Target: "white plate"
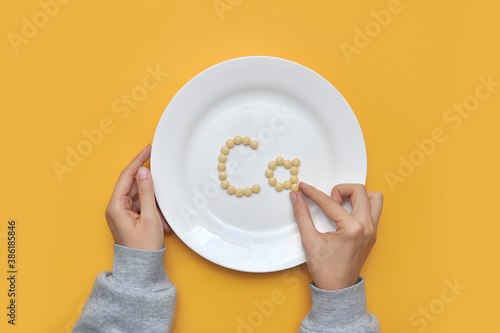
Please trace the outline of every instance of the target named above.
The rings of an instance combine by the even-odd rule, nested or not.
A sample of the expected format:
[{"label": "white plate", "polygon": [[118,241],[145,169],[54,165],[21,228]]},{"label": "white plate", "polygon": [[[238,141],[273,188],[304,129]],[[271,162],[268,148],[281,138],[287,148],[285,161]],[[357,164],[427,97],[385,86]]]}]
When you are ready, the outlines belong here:
[{"label": "white plate", "polygon": [[[289,189],[278,192],[268,184],[264,173],[269,162],[279,156],[289,159],[300,158],[299,179],[317,187],[328,194],[333,186],[340,183],[364,183],[366,178],[366,152],[362,132],[355,116],[345,99],[329,82],[308,68],[290,61],[274,57],[255,56],[234,59],[220,63],[200,73],[179,90],[167,107],[158,125],[153,141],[151,167],[158,203],[169,224],[182,241],[201,256],[224,267],[247,272],[272,272],[292,267],[304,262],[305,258],[289,197]],[[237,135],[248,136],[259,141],[260,145],[257,150],[241,145],[231,149],[228,159],[228,178],[231,184],[243,188],[257,183],[261,185],[261,192],[248,197],[229,196],[221,187],[217,175],[218,156],[227,139]],[[309,202],[316,227],[322,232],[335,230],[335,226],[316,205]],[[282,166],[276,173],[279,182],[288,179],[291,175]]]}]

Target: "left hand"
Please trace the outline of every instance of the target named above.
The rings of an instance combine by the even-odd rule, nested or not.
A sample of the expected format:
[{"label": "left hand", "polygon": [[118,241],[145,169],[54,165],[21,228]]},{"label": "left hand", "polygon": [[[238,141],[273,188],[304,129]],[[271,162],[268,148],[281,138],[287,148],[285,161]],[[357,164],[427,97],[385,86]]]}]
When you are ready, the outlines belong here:
[{"label": "left hand", "polygon": [[116,244],[128,247],[147,250],[161,250],[164,246],[164,233],[171,230],[157,205],[154,193],[154,187],[150,171],[142,165],[150,158],[151,152],[151,146],[149,145],[138,154],[122,172],[116,184],[111,198],[105,212],[107,222]]}]

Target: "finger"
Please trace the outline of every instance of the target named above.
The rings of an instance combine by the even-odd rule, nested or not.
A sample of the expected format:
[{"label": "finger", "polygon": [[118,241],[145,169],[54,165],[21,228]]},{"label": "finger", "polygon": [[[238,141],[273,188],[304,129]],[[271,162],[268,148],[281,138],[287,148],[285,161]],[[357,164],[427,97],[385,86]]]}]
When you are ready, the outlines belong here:
[{"label": "finger", "polygon": [[135,199],[133,202],[132,211],[138,214],[140,214],[140,204],[139,199]]},{"label": "finger", "polygon": [[364,224],[370,223],[370,205],[366,189],[363,184],[339,184],[332,189],[332,193],[336,193],[333,195],[337,197],[342,197],[343,199],[350,198],[352,207],[353,208],[351,214],[357,220]]},{"label": "finger", "polygon": [[164,220],[162,220],[162,222],[164,233],[168,233],[172,232],[172,230],[168,223]]},{"label": "finger", "polygon": [[156,202],[154,194],[154,188],[152,178],[150,173],[148,169],[144,167],[139,167],[136,178],[137,182],[140,207],[141,221],[144,217],[147,222],[153,220],[158,214],[156,207]]},{"label": "finger", "polygon": [[342,205],[344,201],[344,199],[341,194],[337,191],[336,187],[333,187],[331,193],[331,198],[340,205]]},{"label": "finger", "polygon": [[128,196],[133,199],[135,199],[136,198],[138,194],[137,183],[135,180],[133,183],[132,181],[132,186],[130,192],[129,190]]},{"label": "finger", "polygon": [[136,156],[122,172],[115,186],[112,196],[115,198],[120,196],[127,195],[131,191],[133,182],[134,182],[134,177],[137,173],[138,169],[148,160],[151,154],[151,146],[149,145],[136,155]]},{"label": "finger", "polygon": [[369,192],[371,191],[367,192],[370,204],[370,212],[374,226],[376,229],[378,227],[378,223],[380,218],[383,206],[383,197],[382,193],[378,192]]},{"label": "finger", "polygon": [[294,216],[298,226],[302,241],[307,243],[316,236],[318,232],[315,227],[313,221],[311,217],[309,208],[305,200],[301,194],[295,191],[290,191],[290,199],[292,203]]},{"label": "finger", "polygon": [[172,231],[172,230],[165,218],[162,212],[159,207],[157,200],[156,202],[156,207],[160,217],[160,219],[162,223],[164,230],[165,233],[168,233]]},{"label": "finger", "polygon": [[327,195],[314,187],[303,182],[300,182],[299,187],[301,192],[308,197],[322,209],[330,219],[336,223],[338,228],[342,229],[344,225],[351,217],[347,211],[337,202]]}]

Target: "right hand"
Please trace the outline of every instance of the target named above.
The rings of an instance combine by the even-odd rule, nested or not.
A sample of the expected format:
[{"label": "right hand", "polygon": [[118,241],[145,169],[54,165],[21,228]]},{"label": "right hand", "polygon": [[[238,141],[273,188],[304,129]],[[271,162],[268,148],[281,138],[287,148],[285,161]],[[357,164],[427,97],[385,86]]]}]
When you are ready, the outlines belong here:
[{"label": "right hand", "polygon": [[[341,184],[334,187],[331,193],[331,197],[302,181],[299,185],[302,193],[291,191],[290,196],[293,205],[294,215],[300,231],[302,244],[305,251],[307,264],[315,284],[319,288],[326,290],[338,290],[346,288],[357,283],[361,269],[372,248],[375,243],[377,228],[383,205],[383,198],[381,192],[368,192],[362,184]],[[330,219],[336,223],[337,227],[336,232],[322,233],[316,230],[307,204],[302,194],[308,197],[321,208]],[[350,198],[353,208],[352,213],[348,213],[341,205],[345,198]]]}]

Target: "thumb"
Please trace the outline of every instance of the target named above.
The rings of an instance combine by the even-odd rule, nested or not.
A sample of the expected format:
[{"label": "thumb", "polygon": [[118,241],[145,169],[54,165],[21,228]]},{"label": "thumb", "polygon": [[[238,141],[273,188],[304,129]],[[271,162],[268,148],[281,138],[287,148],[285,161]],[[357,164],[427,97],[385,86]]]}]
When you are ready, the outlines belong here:
[{"label": "thumb", "polygon": [[303,245],[308,244],[316,236],[318,232],[315,227],[313,221],[311,217],[309,208],[304,198],[300,193],[295,191],[290,191],[290,199],[292,203],[294,216],[298,226],[302,241]]},{"label": "thumb", "polygon": [[136,178],[140,205],[140,215],[148,220],[152,220],[157,213],[156,208],[156,203],[154,193],[154,188],[152,178],[150,173],[148,169],[144,167],[139,167]]}]

